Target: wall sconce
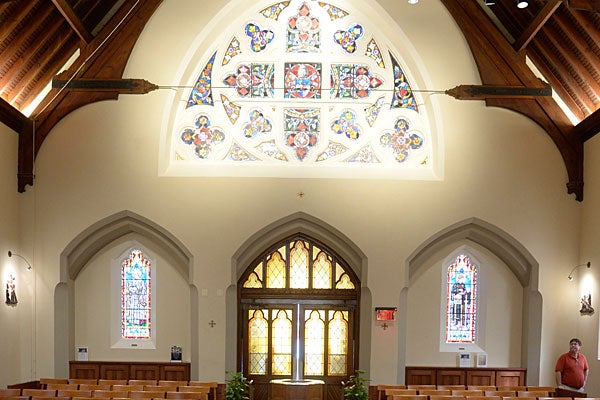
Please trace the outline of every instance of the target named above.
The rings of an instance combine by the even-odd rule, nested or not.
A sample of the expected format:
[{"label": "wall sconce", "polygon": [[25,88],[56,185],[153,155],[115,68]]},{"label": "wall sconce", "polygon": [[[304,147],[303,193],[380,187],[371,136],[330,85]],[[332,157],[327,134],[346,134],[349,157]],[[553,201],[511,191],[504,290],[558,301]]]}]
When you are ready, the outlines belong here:
[{"label": "wall sconce", "polygon": [[576,269],[583,266],[587,266],[587,268],[589,268],[591,267],[591,263],[589,260],[587,263],[578,265],[574,267],[568,276],[569,281],[573,281],[573,274]]},{"label": "wall sconce", "polygon": [[32,269],[32,266],[25,257],[19,254],[15,253],[14,253],[9,250],[8,253],[8,257],[10,257],[15,256],[20,258],[26,262],[27,266],[26,270],[29,271]]}]

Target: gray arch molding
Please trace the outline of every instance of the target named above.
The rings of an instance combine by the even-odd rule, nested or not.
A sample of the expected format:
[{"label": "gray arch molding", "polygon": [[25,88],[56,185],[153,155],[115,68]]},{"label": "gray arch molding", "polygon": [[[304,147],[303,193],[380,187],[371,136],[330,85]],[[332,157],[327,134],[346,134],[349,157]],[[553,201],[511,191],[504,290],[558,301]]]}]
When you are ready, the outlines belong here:
[{"label": "gray arch molding", "polygon": [[227,290],[226,364],[226,370],[236,370],[237,348],[237,281],[252,261],[263,251],[275,243],[297,233],[303,233],[319,241],[342,257],[359,278],[361,282],[360,315],[359,356],[359,368],[366,371],[370,371],[371,317],[371,294],[367,286],[367,257],[353,241],[337,229],[321,220],[305,213],[298,212],[276,221],[264,227],[251,236],[243,243],[232,257],[230,286]]},{"label": "gray arch molding", "polygon": [[541,347],[542,307],[542,299],[538,289],[538,281],[539,265],[532,255],[517,240],[501,229],[478,218],[471,218],[459,222],[433,235],[411,254],[407,259],[405,271],[405,285],[400,294],[400,308],[398,313],[399,325],[398,382],[404,382],[405,378],[407,317],[407,299],[410,280],[431,256],[443,247],[466,240],[479,244],[501,259],[515,275],[523,287],[523,327],[521,339],[521,367],[527,368],[527,385],[538,385],[539,378]]},{"label": "gray arch molding", "polygon": [[190,286],[191,356],[192,377],[197,376],[198,362],[198,296],[197,289],[193,284],[193,257],[191,252],[172,234],[154,222],[130,211],[126,210],[105,218],[87,228],[71,241],[62,252],[60,258],[60,281],[55,288],[54,303],[54,339],[55,377],[69,376],[69,360],[74,358],[74,281],[81,270],[100,250],[116,240],[127,236],[131,236],[150,243],[154,249],[160,252],[184,277]]}]

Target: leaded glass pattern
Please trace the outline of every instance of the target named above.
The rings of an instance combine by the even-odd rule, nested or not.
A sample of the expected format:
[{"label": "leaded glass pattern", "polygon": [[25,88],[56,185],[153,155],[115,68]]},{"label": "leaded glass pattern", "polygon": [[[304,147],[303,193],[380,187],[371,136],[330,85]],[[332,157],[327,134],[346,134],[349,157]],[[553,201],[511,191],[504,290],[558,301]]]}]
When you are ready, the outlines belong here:
[{"label": "leaded glass pattern", "polygon": [[330,317],[328,331],[328,372],[329,376],[336,375],[342,376],[347,374],[348,334],[348,311],[335,311],[329,310]]},{"label": "leaded glass pattern", "polygon": [[455,260],[447,269],[446,328],[446,343],[476,343],[477,284],[477,268],[471,261],[468,255],[460,254]]},{"label": "leaded glass pattern", "polygon": [[304,356],[304,373],[308,376],[319,376],[324,375],[324,366],[325,362],[324,357],[325,327],[324,316],[325,312],[322,310],[306,310],[305,314],[304,347],[305,345]]},{"label": "leaded glass pattern", "polygon": [[319,52],[320,44],[321,43],[320,36],[319,19],[311,15],[311,9],[305,1],[299,8],[297,14],[289,18],[287,30],[287,52]]},{"label": "leaded glass pattern", "polygon": [[282,245],[278,245],[259,259],[241,283],[244,288],[285,289],[355,289],[356,287],[350,274],[334,255],[307,238],[302,236],[285,241]]},{"label": "leaded glass pattern", "polygon": [[290,253],[291,264],[290,269],[290,287],[298,289],[308,288],[308,265],[309,261],[308,250],[302,241],[298,240],[295,244]]},{"label": "leaded glass pattern", "polygon": [[272,354],[272,360],[271,373],[274,375],[290,375],[292,370],[292,310],[273,310],[273,314],[275,318],[273,322],[271,336],[273,353]]},{"label": "leaded glass pattern", "polygon": [[313,288],[318,289],[326,289],[331,287],[332,271],[332,262],[330,258],[325,252],[320,252],[317,256],[315,261],[313,265]]},{"label": "leaded glass pattern", "polygon": [[286,288],[286,263],[280,252],[277,251],[272,254],[270,258],[267,262],[267,288]]},{"label": "leaded glass pattern", "polygon": [[129,256],[122,261],[121,266],[121,337],[127,339],[146,339],[151,338],[151,262],[146,258],[141,250],[134,249],[130,252]]},{"label": "leaded glass pattern", "polygon": [[[229,175],[234,171],[236,176],[281,176],[279,166],[297,166],[293,176],[303,177],[303,165],[311,165],[311,176],[331,177],[340,175],[339,171],[348,171],[348,177],[376,176],[380,173],[388,177],[409,176],[390,172],[410,168],[414,170],[431,170],[432,139],[429,133],[429,118],[417,108],[419,102],[399,53],[389,46],[389,40],[378,30],[377,21],[369,20],[367,15],[355,14],[336,2],[297,0],[267,2],[263,0],[249,6],[241,16],[233,15],[220,37],[210,38],[214,45],[196,76],[188,78],[193,88],[185,94],[186,107],[178,110],[172,137],[170,160],[186,169],[194,169],[199,174]],[[396,122],[400,119],[410,121],[412,129],[409,148],[400,150],[393,139],[404,139],[405,132],[397,132]],[[203,115],[215,130],[215,135],[192,137],[198,115]],[[257,115],[261,113],[260,120],[247,119],[242,116]],[[366,168],[356,168],[357,164],[371,164]],[[224,166],[228,168],[201,168],[204,166]]]},{"label": "leaded glass pattern", "polygon": [[251,374],[262,375],[267,374],[268,338],[268,322],[264,315],[262,310],[249,310],[249,327],[248,331],[249,351],[249,368]]}]

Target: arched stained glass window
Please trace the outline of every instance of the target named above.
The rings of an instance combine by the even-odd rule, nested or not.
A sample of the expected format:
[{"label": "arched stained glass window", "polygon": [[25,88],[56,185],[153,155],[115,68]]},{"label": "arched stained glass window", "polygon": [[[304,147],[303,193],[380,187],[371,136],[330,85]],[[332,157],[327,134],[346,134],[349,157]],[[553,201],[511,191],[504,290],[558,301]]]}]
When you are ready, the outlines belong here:
[{"label": "arched stained glass window", "polygon": [[471,261],[468,255],[460,254],[455,260],[447,269],[446,325],[446,343],[476,343],[477,319],[477,268]]},{"label": "arched stained glass window", "polygon": [[[316,244],[300,238],[291,240],[281,247],[268,254],[250,271],[242,284],[243,288],[296,289],[356,289],[347,271],[331,255],[324,251]],[[261,279],[265,275],[267,280]],[[288,283],[287,276],[291,277]],[[332,275],[335,269],[335,276]]]},{"label": "arched stained glass window", "polygon": [[134,249],[130,253],[128,257],[122,261],[121,266],[121,336],[125,339],[147,339],[151,337],[151,263],[144,255],[142,251]]},{"label": "arched stained glass window", "polygon": [[427,117],[410,82],[400,54],[391,45],[387,35],[363,12],[349,2],[289,0],[277,2],[259,1],[228,21],[228,26],[213,43],[196,69],[197,75],[188,78],[189,90],[183,93],[171,133],[169,164],[197,170],[199,174],[222,175],[298,176],[347,177],[383,176],[397,179],[399,171],[410,169],[414,176],[424,177],[423,171],[432,171],[432,141]]}]

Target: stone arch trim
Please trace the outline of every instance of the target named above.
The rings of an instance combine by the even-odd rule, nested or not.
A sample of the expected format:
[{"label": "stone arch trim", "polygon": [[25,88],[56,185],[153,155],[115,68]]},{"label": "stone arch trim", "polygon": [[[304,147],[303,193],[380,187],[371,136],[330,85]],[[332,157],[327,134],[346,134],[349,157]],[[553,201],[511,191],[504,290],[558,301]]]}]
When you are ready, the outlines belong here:
[{"label": "stone arch trim", "polygon": [[197,375],[198,363],[198,300],[197,289],[193,283],[193,268],[194,262],[192,253],[171,233],[156,223],[131,211],[125,210],[100,220],[87,228],[78,235],[65,247],[60,256],[60,280],[55,289],[54,337],[55,377],[68,376],[69,360],[74,358],[74,281],[84,266],[102,249],[114,241],[128,236],[140,238],[152,244],[182,275],[190,285],[191,335],[191,356],[192,376]]},{"label": "stone arch trim", "polygon": [[541,352],[542,300],[538,287],[539,264],[527,249],[509,234],[496,226],[477,218],[469,218],[454,224],[433,235],[424,242],[407,258],[406,262],[404,286],[400,292],[399,327],[398,382],[405,382],[407,317],[407,297],[411,279],[432,255],[442,248],[466,240],[476,243],[485,248],[504,262],[517,278],[523,287],[523,327],[521,339],[521,366],[527,368],[527,385],[536,385],[539,381],[540,359]]},{"label": "stone arch trim", "polygon": [[237,281],[248,266],[259,254],[274,243],[286,238],[296,233],[304,233],[319,241],[333,250],[348,263],[361,281],[360,317],[359,354],[359,365],[362,370],[369,371],[370,362],[371,324],[371,293],[367,285],[367,275],[368,261],[366,256],[356,244],[339,230],[319,219],[303,212],[297,212],[274,222],[258,230],[245,241],[232,256],[231,263],[231,284],[227,290],[226,365],[226,370],[235,370],[237,357]]}]

